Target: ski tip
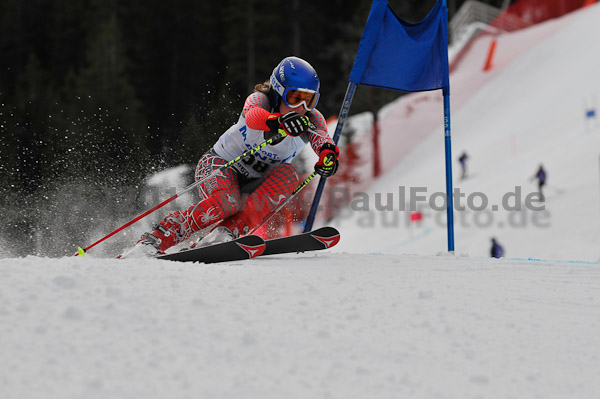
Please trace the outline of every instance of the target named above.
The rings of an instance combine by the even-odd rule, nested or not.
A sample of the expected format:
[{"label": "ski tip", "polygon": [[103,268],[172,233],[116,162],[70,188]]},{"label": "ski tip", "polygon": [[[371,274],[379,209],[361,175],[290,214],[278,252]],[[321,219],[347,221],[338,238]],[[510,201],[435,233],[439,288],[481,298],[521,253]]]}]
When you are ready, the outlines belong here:
[{"label": "ski tip", "polygon": [[336,229],[337,234],[327,235],[323,235],[311,233],[311,236],[315,239],[323,244],[325,249],[331,248],[339,243],[341,237],[339,233]]},{"label": "ski tip", "polygon": [[248,245],[237,242],[238,246],[248,253],[250,259],[259,256],[265,251],[266,247],[266,246],[263,241],[263,243],[256,245]]},{"label": "ski tip", "polygon": [[84,248],[78,247],[78,250],[76,256],[79,255],[83,257],[84,257],[86,252]]}]

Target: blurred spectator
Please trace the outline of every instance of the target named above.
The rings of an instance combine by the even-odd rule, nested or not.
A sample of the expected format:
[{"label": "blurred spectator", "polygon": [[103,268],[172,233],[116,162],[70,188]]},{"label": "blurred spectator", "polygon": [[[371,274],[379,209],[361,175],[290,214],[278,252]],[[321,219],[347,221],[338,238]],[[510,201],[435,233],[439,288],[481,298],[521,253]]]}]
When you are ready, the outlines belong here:
[{"label": "blurred spectator", "polygon": [[462,170],[461,175],[461,180],[463,180],[467,177],[466,164],[468,157],[469,156],[465,153],[467,152],[463,152],[459,158],[460,159],[458,159],[461,165]]},{"label": "blurred spectator", "polygon": [[545,198],[543,194],[543,186],[545,185],[547,177],[547,174],[545,170],[541,164],[538,170],[532,180],[537,178],[538,182],[538,193],[539,191],[541,201],[545,201]]},{"label": "blurred spectator", "polygon": [[504,256],[504,250],[502,246],[497,242],[495,238],[492,238],[491,257],[496,258],[500,258]]}]

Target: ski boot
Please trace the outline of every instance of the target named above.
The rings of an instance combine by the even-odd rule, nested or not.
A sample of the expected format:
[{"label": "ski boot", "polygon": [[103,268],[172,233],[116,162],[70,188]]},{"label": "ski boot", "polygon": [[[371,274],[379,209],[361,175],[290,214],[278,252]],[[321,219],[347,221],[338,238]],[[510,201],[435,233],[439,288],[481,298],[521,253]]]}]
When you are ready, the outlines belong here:
[{"label": "ski boot", "polygon": [[195,248],[199,248],[217,244],[227,242],[234,240],[238,238],[230,229],[224,226],[216,226],[210,233],[204,237],[193,243],[190,247],[190,249]]},{"label": "ski boot", "polygon": [[171,228],[172,224],[168,219],[156,225],[151,233],[144,233],[134,247],[120,255],[116,258],[122,259],[129,258],[136,258],[151,257],[163,254],[165,254],[165,250],[177,243],[177,239],[178,233]]}]

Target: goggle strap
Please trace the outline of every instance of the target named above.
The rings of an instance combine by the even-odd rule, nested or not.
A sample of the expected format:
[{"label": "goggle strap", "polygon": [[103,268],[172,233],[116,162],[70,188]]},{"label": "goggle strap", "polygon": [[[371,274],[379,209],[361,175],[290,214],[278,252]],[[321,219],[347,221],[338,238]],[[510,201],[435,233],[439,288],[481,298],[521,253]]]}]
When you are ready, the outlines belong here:
[{"label": "goggle strap", "polygon": [[275,76],[275,75],[272,74],[270,80],[271,87],[281,96],[283,96],[285,92],[285,87],[279,82]]}]

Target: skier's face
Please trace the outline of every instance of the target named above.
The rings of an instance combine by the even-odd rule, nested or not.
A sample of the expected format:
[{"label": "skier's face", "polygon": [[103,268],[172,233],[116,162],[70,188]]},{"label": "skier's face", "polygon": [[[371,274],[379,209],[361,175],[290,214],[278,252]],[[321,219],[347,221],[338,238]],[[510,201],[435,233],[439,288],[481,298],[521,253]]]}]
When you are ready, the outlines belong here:
[{"label": "skier's face", "polygon": [[283,114],[293,111],[301,115],[305,115],[307,111],[304,105],[304,104],[296,108],[292,108],[288,106],[284,103],[282,102],[280,106],[280,112]]}]

